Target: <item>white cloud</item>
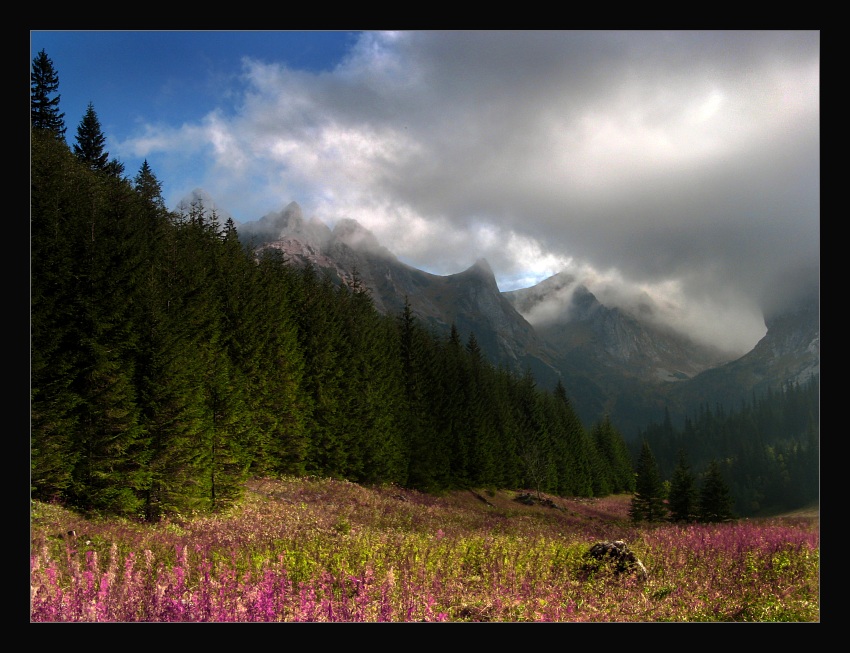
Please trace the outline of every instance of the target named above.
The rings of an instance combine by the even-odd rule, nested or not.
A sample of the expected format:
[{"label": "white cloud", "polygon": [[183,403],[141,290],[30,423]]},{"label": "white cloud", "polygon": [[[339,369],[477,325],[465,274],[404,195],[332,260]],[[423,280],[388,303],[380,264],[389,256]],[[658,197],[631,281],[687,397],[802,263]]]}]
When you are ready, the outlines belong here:
[{"label": "white cloud", "polygon": [[606,278],[607,299],[627,303],[635,294],[652,297],[665,318],[720,344],[746,350],[760,337],[759,303],[783,268],[819,260],[819,36],[817,32],[480,32],[364,32],[349,56],[331,72],[313,74],[248,59],[243,64],[244,98],[229,112],[211,110],[203,122],[175,127],[152,127],[128,146],[139,152],[168,152],[183,168],[191,151],[194,177],[167,199],[175,201],[190,188],[203,187],[241,221],[256,219],[295,200],[309,213],[331,224],[343,218],[356,218],[404,261],[441,275],[457,272],[486,256],[504,290],[539,280],[579,261],[588,271],[619,270],[619,278]]}]

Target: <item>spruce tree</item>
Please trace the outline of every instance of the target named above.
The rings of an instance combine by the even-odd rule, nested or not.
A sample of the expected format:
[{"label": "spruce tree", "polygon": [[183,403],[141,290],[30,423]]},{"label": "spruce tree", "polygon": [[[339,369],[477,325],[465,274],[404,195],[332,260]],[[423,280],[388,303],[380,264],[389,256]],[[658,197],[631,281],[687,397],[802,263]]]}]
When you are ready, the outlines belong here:
[{"label": "spruce tree", "polygon": [[615,492],[635,492],[634,470],[629,449],[622,436],[613,425],[609,416],[605,415],[602,421],[594,425],[591,430],[591,434],[599,460],[597,464],[596,473],[600,474],[605,478],[594,481],[594,495],[601,496]]},{"label": "spruce tree", "polygon": [[162,196],[162,184],[155,176],[146,158],[133,181],[134,188],[142,197],[158,209],[165,210],[165,202]]},{"label": "spruce tree", "polygon": [[64,122],[64,114],[59,111],[60,94],[56,94],[59,87],[59,80],[52,61],[42,49],[33,60],[31,74],[31,125],[33,129],[45,130],[50,133],[58,140],[63,142],[66,129]]},{"label": "spruce tree", "polygon": [[631,504],[629,512],[631,518],[634,522],[645,521],[651,522],[664,520],[667,515],[667,508],[664,502],[664,488],[656,462],[648,441],[643,440],[641,451],[637,463],[636,489]]},{"label": "spruce tree", "polygon": [[499,485],[500,443],[497,427],[494,393],[494,376],[491,368],[485,360],[473,333],[471,331],[464,351],[466,362],[466,372],[470,389],[468,410],[469,428],[471,436],[469,460],[472,483],[478,487],[495,487]]},{"label": "spruce tree", "polygon": [[[301,286],[301,280],[296,270],[286,264],[283,254],[278,250],[270,249],[263,253],[256,268],[256,282],[245,285],[245,295],[252,307],[245,310],[235,338],[243,346],[242,363],[249,386],[248,396],[257,425],[253,473],[261,473],[304,475],[308,446],[308,420],[312,403],[304,377],[306,370],[304,351],[299,345],[298,321]],[[275,324],[275,329],[269,329],[268,324]]]},{"label": "spruce tree", "polygon": [[695,519],[697,496],[697,492],[695,479],[690,470],[684,450],[680,449],[678,463],[672,474],[669,496],[669,504],[671,521],[689,522]]},{"label": "spruce tree", "polygon": [[706,523],[727,521],[733,518],[733,502],[730,491],[723,477],[719,463],[715,459],[710,462],[707,470],[704,475],[698,498],[697,513],[698,521]]},{"label": "spruce tree", "polygon": [[557,489],[556,468],[552,455],[549,433],[544,417],[543,407],[532,372],[528,368],[520,380],[514,385],[512,394],[515,422],[518,428],[517,435],[519,458],[525,473],[525,486],[533,488],[540,499],[541,492]]},{"label": "spruce tree", "polygon": [[434,381],[432,374],[432,343],[428,333],[419,323],[418,319],[413,313],[409,300],[406,296],[402,312],[396,316],[399,344],[403,398],[401,413],[403,421],[402,428],[406,435],[406,453],[409,464],[407,476],[409,484],[416,489],[427,491],[436,490],[438,471],[438,456],[434,446],[434,429],[432,405],[431,401]]},{"label": "spruce tree", "polygon": [[563,449],[559,458],[559,494],[575,496],[592,496],[592,455],[593,450],[589,437],[571,404],[562,381],[558,379],[553,395],[556,412],[556,422],[560,431],[555,443]]},{"label": "spruce tree", "polygon": [[45,500],[64,499],[71,484],[72,472],[78,457],[73,448],[73,438],[77,425],[77,408],[82,400],[74,389],[78,356],[77,308],[79,288],[75,280],[78,273],[79,257],[77,240],[69,237],[83,209],[74,203],[79,199],[70,189],[83,186],[85,172],[65,145],[46,130],[35,130],[33,134],[31,150],[30,259],[30,303],[31,465],[32,496]]},{"label": "spruce tree", "polygon": [[94,171],[107,171],[109,156],[108,152],[104,151],[105,139],[98,117],[91,102],[90,102],[77,130],[76,141],[73,148],[74,154]]},{"label": "spruce tree", "polygon": [[146,520],[155,522],[167,514],[187,513],[199,506],[194,459],[204,437],[204,406],[203,387],[198,381],[203,375],[201,352],[206,332],[200,327],[205,322],[204,280],[191,253],[197,248],[186,228],[171,225],[164,213],[147,203],[148,211],[145,221],[151,241],[147,280],[137,299],[140,315],[136,366],[137,384],[142,412],[142,422],[149,439],[150,459],[146,468],[149,477],[144,495]]}]

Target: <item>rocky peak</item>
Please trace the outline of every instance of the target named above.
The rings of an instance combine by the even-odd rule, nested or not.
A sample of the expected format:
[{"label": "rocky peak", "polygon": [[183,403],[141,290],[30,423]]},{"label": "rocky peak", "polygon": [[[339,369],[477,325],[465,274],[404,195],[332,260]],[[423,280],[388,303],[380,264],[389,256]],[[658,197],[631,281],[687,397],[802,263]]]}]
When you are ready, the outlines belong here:
[{"label": "rocky peak", "polygon": [[447,277],[451,282],[459,282],[463,284],[469,284],[470,282],[476,285],[482,285],[489,291],[499,292],[495,276],[487,261],[483,258],[479,258],[474,264],[464,271]]},{"label": "rocky peak", "polygon": [[331,230],[322,222],[314,218],[306,221],[300,207],[296,202],[290,202],[281,210],[268,213],[258,220],[239,225],[239,236],[242,240],[252,243],[257,247],[285,239],[295,239],[304,246],[317,251],[322,249],[331,237]]},{"label": "rocky peak", "polygon": [[395,256],[386,248],[381,245],[373,233],[354,219],[346,218],[337,222],[332,233],[332,245],[336,250],[341,243],[355,252],[360,253],[379,256],[395,260]]}]

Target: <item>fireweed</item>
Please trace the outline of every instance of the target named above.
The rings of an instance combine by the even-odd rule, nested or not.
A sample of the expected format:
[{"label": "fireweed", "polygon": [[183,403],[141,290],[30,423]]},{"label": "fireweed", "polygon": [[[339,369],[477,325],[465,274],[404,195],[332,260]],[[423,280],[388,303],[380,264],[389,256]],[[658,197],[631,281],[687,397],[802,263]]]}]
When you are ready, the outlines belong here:
[{"label": "fireweed", "polygon": [[[32,622],[356,622],[551,621],[556,622],[819,621],[819,530],[810,520],[752,520],[713,525],[634,525],[627,519],[627,496],[590,500],[554,499],[562,510],[487,507],[390,487],[370,489],[346,482],[316,479],[253,480],[242,504],[227,514],[144,525],[117,520],[88,521],[50,505],[33,504],[30,612]],[[603,567],[589,570],[584,555],[594,542],[604,539],[624,539],[650,572],[646,580]],[[55,537],[73,527],[76,537]]]}]

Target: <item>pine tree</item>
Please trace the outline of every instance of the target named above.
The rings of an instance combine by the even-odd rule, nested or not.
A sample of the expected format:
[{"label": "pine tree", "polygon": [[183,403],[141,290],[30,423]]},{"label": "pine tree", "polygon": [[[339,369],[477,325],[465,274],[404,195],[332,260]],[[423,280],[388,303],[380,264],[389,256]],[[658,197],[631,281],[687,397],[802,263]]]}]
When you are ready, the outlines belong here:
[{"label": "pine tree", "polygon": [[552,395],[556,411],[555,419],[560,430],[556,443],[562,450],[559,457],[558,490],[561,495],[592,496],[592,447],[587,434],[567,395],[566,388],[559,378]]},{"label": "pine tree", "polygon": [[133,181],[135,190],[146,200],[158,209],[166,209],[165,204],[162,194],[162,185],[153,172],[146,158]]},{"label": "pine tree", "polygon": [[651,522],[664,520],[667,515],[667,509],[664,503],[664,488],[655,459],[648,442],[644,439],[637,464],[636,488],[629,511],[631,518],[634,522],[645,521]]},{"label": "pine tree", "polygon": [[698,521],[707,523],[727,521],[734,518],[733,509],[733,501],[729,489],[722,475],[720,464],[715,459],[710,462],[707,470],[704,475],[698,498],[697,515]]},{"label": "pine tree", "polygon": [[55,138],[63,142],[66,129],[64,122],[64,113],[59,112],[60,95],[51,96],[58,91],[59,83],[58,75],[54,68],[52,61],[42,49],[32,61],[31,82],[31,125],[33,129],[39,129],[52,133]]},{"label": "pine tree", "polygon": [[499,483],[499,437],[497,429],[497,421],[494,409],[494,378],[491,367],[487,364],[475,339],[474,333],[471,332],[464,350],[466,376],[468,387],[467,407],[469,436],[469,470],[472,484],[477,487],[497,487]]},{"label": "pine tree", "polygon": [[669,495],[669,506],[671,520],[689,522],[695,519],[697,492],[695,479],[691,472],[684,450],[680,449],[678,463],[672,474]]},{"label": "pine tree", "polygon": [[604,474],[605,480],[594,481],[594,492],[598,497],[613,492],[634,492],[635,488],[634,471],[629,450],[621,435],[613,425],[608,414],[592,428],[591,433],[598,457],[601,459],[598,464],[598,473]]},{"label": "pine tree", "polygon": [[123,181],[127,181],[124,177],[125,165],[116,158],[113,157],[104,167],[104,172],[110,176]]},{"label": "pine tree", "polygon": [[[281,251],[272,249],[264,251],[256,268],[256,282],[246,284],[245,291],[250,307],[243,311],[243,320],[239,326],[236,341],[243,347],[242,366],[249,383],[248,397],[257,424],[253,473],[262,473],[304,475],[308,446],[307,423],[313,401],[308,395],[304,378],[306,366],[297,328],[299,292],[303,291],[298,273],[286,264]],[[268,324],[275,324],[275,329],[269,329]]]},{"label": "pine tree", "polygon": [[82,186],[87,175],[65,145],[46,130],[35,130],[33,134],[31,150],[30,268],[30,336],[31,346],[30,369],[31,397],[31,481],[33,496],[44,500],[63,499],[71,484],[71,476],[78,456],[74,451],[72,441],[77,425],[77,408],[82,400],[74,389],[78,356],[77,308],[79,287],[76,282],[79,260],[77,240],[69,237],[83,208],[75,204],[79,197],[71,190]]},{"label": "pine tree", "polygon": [[557,474],[550,442],[550,435],[544,418],[543,407],[532,372],[528,368],[523,376],[514,387],[513,404],[518,433],[519,456],[525,473],[525,485],[534,488],[539,499],[542,491],[551,491],[557,488]]},{"label": "pine tree", "polygon": [[134,380],[135,324],[133,299],[141,281],[137,243],[144,230],[132,213],[135,198],[126,187],[95,175],[44,129],[33,134],[31,222],[32,248],[32,294],[33,482],[43,487],[36,494],[61,492],[72,504],[85,509],[135,514],[140,503],[138,492],[144,485],[145,435],[139,421],[139,407]]},{"label": "pine tree", "polygon": [[204,281],[191,254],[195,247],[186,230],[170,223],[164,214],[149,204],[147,220],[151,254],[147,271],[147,282],[137,298],[140,314],[136,370],[143,424],[149,439],[150,458],[147,468],[149,478],[144,495],[146,520],[155,522],[167,514],[186,513],[198,507],[195,470],[193,459],[204,437],[204,412],[203,389],[198,380],[203,374],[200,353],[205,333],[201,326],[205,320]]},{"label": "pine tree", "polygon": [[77,130],[76,141],[73,148],[74,154],[94,171],[107,171],[109,157],[109,153],[104,151],[105,139],[98,117],[91,102],[90,102]]},{"label": "pine tree", "polygon": [[438,473],[438,453],[434,446],[435,437],[432,406],[432,394],[434,382],[431,372],[432,360],[431,339],[414,314],[409,300],[406,296],[402,311],[396,318],[398,332],[403,394],[402,417],[402,428],[406,435],[407,459],[409,463],[408,482],[412,487],[425,491],[436,490]]}]

